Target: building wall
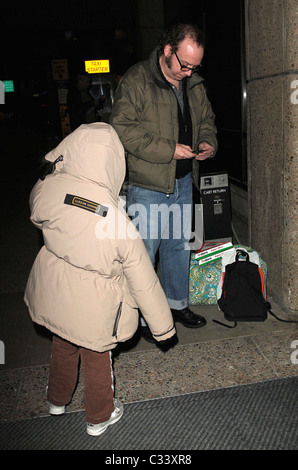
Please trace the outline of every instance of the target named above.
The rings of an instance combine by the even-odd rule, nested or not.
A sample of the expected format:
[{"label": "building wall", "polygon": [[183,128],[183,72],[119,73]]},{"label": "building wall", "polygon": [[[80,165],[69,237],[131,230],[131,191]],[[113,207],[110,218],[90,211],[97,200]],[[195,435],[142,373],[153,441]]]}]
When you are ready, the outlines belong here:
[{"label": "building wall", "polygon": [[293,313],[297,308],[297,254],[298,250],[297,235],[297,140],[298,82],[297,25],[298,9],[297,0],[246,0],[245,12],[246,18],[246,31],[248,122],[248,207],[249,237],[251,246],[258,250],[268,265],[268,289],[283,306]]},{"label": "building wall", "polygon": [[136,47],[137,51],[138,60],[146,60],[152,51],[157,45],[160,37],[164,29],[164,6],[163,1],[157,0],[150,0],[150,4],[147,0],[138,0],[137,5],[137,15],[138,29],[137,27],[138,34]]}]

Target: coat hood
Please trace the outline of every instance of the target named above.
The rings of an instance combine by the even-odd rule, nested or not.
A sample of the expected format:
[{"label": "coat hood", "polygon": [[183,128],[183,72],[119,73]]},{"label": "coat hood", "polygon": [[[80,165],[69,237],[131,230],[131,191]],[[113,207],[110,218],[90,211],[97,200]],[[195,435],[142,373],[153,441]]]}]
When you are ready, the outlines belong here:
[{"label": "coat hood", "polygon": [[117,198],[125,177],[125,158],[124,149],[115,130],[109,124],[96,122],[91,124],[83,124],[68,136],[54,149],[45,156],[46,161],[55,162],[54,173],[64,173],[78,178],[96,183],[110,190]]}]

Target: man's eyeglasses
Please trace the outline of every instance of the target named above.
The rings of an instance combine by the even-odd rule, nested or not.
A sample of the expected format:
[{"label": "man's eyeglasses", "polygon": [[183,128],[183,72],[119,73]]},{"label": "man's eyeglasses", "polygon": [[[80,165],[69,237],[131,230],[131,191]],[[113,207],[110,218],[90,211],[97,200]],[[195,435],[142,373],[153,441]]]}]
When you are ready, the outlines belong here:
[{"label": "man's eyeglasses", "polygon": [[197,72],[201,69],[202,66],[200,65],[192,67],[187,66],[183,65],[182,64],[176,52],[174,52],[175,55],[177,59],[180,66],[181,71],[188,72],[186,71],[191,71],[192,73]]}]

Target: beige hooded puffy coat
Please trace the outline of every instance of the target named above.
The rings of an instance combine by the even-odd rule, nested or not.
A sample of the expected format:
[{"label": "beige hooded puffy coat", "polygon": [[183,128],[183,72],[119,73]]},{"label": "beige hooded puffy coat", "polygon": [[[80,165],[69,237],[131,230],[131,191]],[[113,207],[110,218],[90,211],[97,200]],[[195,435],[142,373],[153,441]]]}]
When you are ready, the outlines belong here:
[{"label": "beige hooded puffy coat", "polygon": [[31,220],[43,233],[44,245],[39,252],[29,275],[24,298],[33,321],[48,328],[52,332],[79,346],[101,352],[114,348],[117,344],[132,337],[138,328],[138,311],[139,307],[156,340],[164,340],[174,336],[175,329],[168,303],[141,238],[123,209],[119,209],[119,194],[125,175],[125,159],[123,147],[114,129],[106,123],[94,123],[81,126],[66,138],[52,151],[46,155],[46,160],[54,162],[61,154],[64,160],[57,162],[55,171],[36,183],[30,195]]}]

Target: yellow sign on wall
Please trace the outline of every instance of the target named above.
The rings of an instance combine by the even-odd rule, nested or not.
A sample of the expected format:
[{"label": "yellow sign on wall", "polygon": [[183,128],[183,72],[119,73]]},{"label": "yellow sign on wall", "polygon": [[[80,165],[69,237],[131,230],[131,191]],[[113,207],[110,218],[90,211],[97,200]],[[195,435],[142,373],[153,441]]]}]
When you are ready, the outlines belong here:
[{"label": "yellow sign on wall", "polygon": [[90,61],[85,61],[85,71],[89,73],[109,73],[110,71],[109,60],[88,60]]}]

